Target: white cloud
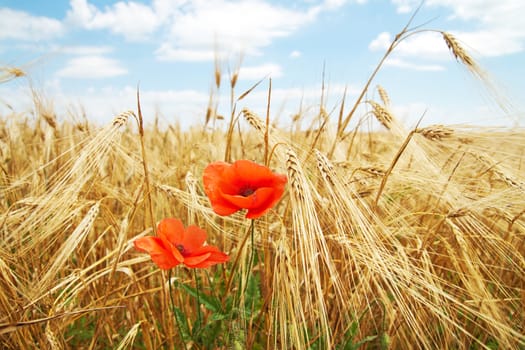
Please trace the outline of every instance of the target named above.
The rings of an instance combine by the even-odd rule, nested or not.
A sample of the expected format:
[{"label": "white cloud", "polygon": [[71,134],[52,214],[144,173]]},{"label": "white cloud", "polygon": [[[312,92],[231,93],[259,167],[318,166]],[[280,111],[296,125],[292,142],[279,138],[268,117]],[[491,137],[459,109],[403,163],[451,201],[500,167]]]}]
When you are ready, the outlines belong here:
[{"label": "white cloud", "polygon": [[[262,48],[268,46],[276,39],[288,36],[316,18],[322,11],[332,11],[344,5],[347,0],[330,0],[318,1],[313,5],[305,9],[272,3],[265,0],[210,0],[153,0],[149,6],[135,1],[119,1],[102,9],[85,0],[70,0],[70,7],[66,17],[66,23],[90,30],[106,30],[132,40],[152,39],[155,32],[162,42],[155,52],[156,57],[161,60],[186,61],[214,60],[216,51],[222,56],[240,52],[250,55],[259,55]],[[209,52],[213,47],[214,53]]]},{"label": "white cloud", "polygon": [[416,63],[396,58],[388,58],[383,65],[388,66],[402,68],[414,70],[419,71],[441,71],[445,70],[445,67],[440,65],[434,64],[426,64]]},{"label": "white cloud", "polygon": [[[435,60],[441,60],[449,59],[450,55],[445,42],[440,34],[436,32],[422,32],[415,35],[413,35],[401,41],[395,48],[393,52],[393,56],[398,57],[414,57]],[[392,36],[389,32],[381,32],[369,45],[369,49],[372,51],[376,51],[385,52],[391,44]]]},{"label": "white cloud", "polygon": [[0,40],[5,39],[10,39],[36,41],[50,39],[58,36],[62,34],[64,29],[62,23],[55,19],[44,17],[33,16],[25,12],[4,8],[0,8]]},{"label": "white cloud", "polygon": [[[307,86],[302,88],[296,87],[285,88],[273,87],[271,94],[271,104],[275,110],[280,109],[287,110],[290,114],[295,113],[300,109],[314,109],[317,113],[321,97],[323,87],[320,85]],[[361,88],[356,86],[348,86],[341,84],[330,84],[324,88],[330,92],[325,95],[325,102],[330,110],[335,104],[339,104],[346,90],[346,97],[356,96],[361,92]],[[264,110],[267,105],[268,91],[263,88],[257,89],[251,92],[242,100],[243,105],[247,106],[251,109],[258,110]]]},{"label": "white cloud", "polygon": [[[441,7],[450,10],[449,20],[462,20],[461,30],[447,29],[446,31],[451,32],[465,49],[475,58],[481,56],[492,57],[521,52],[525,49],[525,22],[522,17],[525,12],[525,0],[428,0],[424,2],[424,7]],[[400,43],[395,49],[395,55],[402,57],[411,57],[424,58],[432,60],[442,60],[450,58],[450,54],[440,34],[436,32],[423,32],[412,36]],[[369,45],[370,51],[386,51],[393,37],[390,33],[382,32]],[[420,4],[420,0],[391,0],[399,13],[412,12]],[[469,31],[465,25],[477,28]]]},{"label": "white cloud", "polygon": [[472,32],[455,32],[453,33],[464,47],[469,51],[482,56],[492,57],[516,53],[523,51],[525,43],[524,33],[514,32],[508,33],[504,33],[497,29],[489,30],[491,29]]},{"label": "white cloud", "polygon": [[[413,59],[440,62],[450,61],[452,55],[447,46],[440,32],[428,31],[418,33],[407,38],[401,41],[395,48],[389,59],[391,66],[424,70],[440,70],[444,68],[433,64],[416,67],[417,65],[407,62],[407,59]],[[498,37],[492,32],[479,31],[477,32],[454,32],[452,33],[461,45],[473,56],[493,56],[516,52],[520,49],[521,46],[516,46],[517,42],[502,40],[498,41]],[[369,49],[373,51],[386,52],[391,43],[392,37],[391,33],[383,32],[378,35],[369,45]]]},{"label": "white cloud", "polygon": [[127,70],[120,65],[118,61],[99,55],[88,55],[86,56],[76,57],[69,60],[64,68],[60,69],[57,73],[57,77],[97,79],[112,77],[126,74]]},{"label": "white cloud", "polygon": [[[137,102],[136,96],[137,92],[136,86],[111,87],[112,86],[86,88],[86,91],[71,91],[62,87],[60,79],[46,81],[41,88],[44,97],[50,97],[53,107],[60,118],[70,116],[80,117],[84,112],[89,121],[99,125],[109,124],[115,116],[122,112],[130,110],[136,110]],[[145,123],[152,123],[157,113],[164,116],[166,124],[178,121],[184,126],[203,123],[209,98],[209,93],[190,89],[180,90],[150,90],[140,88],[140,94],[141,108]],[[7,84],[0,84],[0,115],[6,116],[13,112],[5,103],[10,103],[15,112],[28,111],[35,107],[32,98],[31,87],[23,85],[14,86]],[[134,123],[131,119],[128,123]]]},{"label": "white cloud", "polygon": [[276,39],[286,37],[292,34],[315,19],[320,12],[332,10],[343,5],[346,1],[338,0],[329,0],[303,10],[295,8],[287,7],[260,0],[242,0],[238,1],[224,0],[209,1],[197,0],[185,3],[181,10],[172,11],[173,15],[170,20],[169,31],[165,41],[156,53],[159,59],[168,60],[185,60],[193,56],[200,60],[207,56],[210,61],[215,57],[215,51],[212,56],[209,49],[214,47],[221,57],[240,52],[249,55],[261,55],[261,49],[268,46]]},{"label": "white cloud", "polygon": [[485,126],[496,126],[498,127],[515,125],[515,121],[511,116],[504,113],[487,105],[466,103],[460,108],[456,105],[431,105],[427,102],[410,102],[402,104],[395,104],[390,108],[395,117],[404,125],[408,128],[414,128],[419,121],[421,127],[438,124],[447,124],[453,127],[468,127],[469,125],[478,127]]},{"label": "white cloud", "polygon": [[89,30],[90,23],[93,19],[98,11],[98,10],[95,6],[88,3],[87,0],[70,0],[70,10],[67,11],[66,21],[70,22],[75,25],[82,27],[87,27]]},{"label": "white cloud", "polygon": [[[99,125],[106,125],[112,122],[113,118],[121,112],[136,109],[136,87],[130,86],[119,88],[112,87],[96,88],[92,87],[81,93],[67,91],[62,88],[58,80],[46,82],[42,90],[46,95],[52,97],[53,106],[59,117],[72,116],[80,117],[84,112],[90,121]],[[141,89],[140,93],[142,113],[146,124],[153,123],[155,116],[160,115],[162,124],[172,124],[177,120],[184,128],[193,125],[203,125],[206,108],[209,97],[208,93],[190,89],[182,90],[153,90]],[[426,102],[406,102],[402,104],[394,103],[391,108],[396,118],[409,127],[415,125],[421,116],[425,116],[422,125],[449,123],[453,121],[479,125],[483,123],[489,125],[511,125],[511,121],[505,122],[505,116],[477,105],[460,108],[456,105],[447,107],[430,105]],[[320,97],[322,89],[321,84],[302,88],[272,88],[271,115],[271,122],[277,121],[282,126],[289,124],[291,116],[300,111],[306,116],[315,116],[318,112]],[[2,84],[0,88],[0,115],[9,116],[13,112],[29,111],[34,107],[29,86]],[[268,91],[264,89],[256,89],[242,100],[239,110],[245,106],[261,116],[266,112]],[[345,85],[333,84],[327,87],[330,92],[325,101],[328,111],[336,111],[345,90]],[[219,114],[229,115],[229,97],[227,93],[216,98],[220,101]],[[347,90],[347,98],[357,95],[362,88],[358,86],[349,86]],[[358,115],[363,116],[365,111],[358,111]],[[6,103],[12,104],[12,110]],[[470,112],[465,114],[465,109]]]},{"label": "white cloud", "polygon": [[80,55],[103,55],[112,52],[113,48],[109,46],[93,46],[82,45],[78,46],[63,46],[55,50],[65,54]]},{"label": "white cloud", "polygon": [[392,41],[392,38],[390,33],[386,32],[381,32],[376,38],[371,41],[368,47],[371,51],[383,51],[387,49],[390,45]]},{"label": "white cloud", "polygon": [[[303,117],[303,125],[305,125],[318,115],[323,88],[321,84],[308,85],[310,86],[300,87],[281,88],[276,85],[272,86],[271,97],[271,122],[276,122],[281,126],[287,128],[291,123],[291,118],[296,114],[300,112]],[[362,88],[357,86],[347,86],[343,84],[330,84],[324,87],[327,90],[323,99],[327,111],[332,114],[334,119],[339,111],[340,104],[346,89],[346,98],[354,98],[361,92]],[[246,107],[262,116],[266,113],[268,97],[268,90],[265,88],[259,88],[249,93],[240,103],[239,109]],[[227,96],[225,96],[223,106],[227,106]]]},{"label": "white cloud", "polygon": [[[424,0],[423,7],[443,7],[448,8],[452,11],[450,18],[460,19],[467,21],[472,20],[483,23],[508,23],[509,15],[512,19],[510,24],[524,26],[523,22],[521,18],[525,10],[525,3],[521,0],[428,0]],[[396,6],[397,12],[402,14],[411,13],[421,4],[421,0],[391,0],[391,3]]]},{"label": "white cloud", "polygon": [[392,2],[396,7],[396,9],[397,13],[404,14],[410,13],[414,11],[421,2],[421,0],[391,0]]},{"label": "white cloud", "polygon": [[[152,123],[157,113],[164,117],[164,123],[172,124],[175,120],[186,126],[203,123],[209,98],[208,93],[190,89],[182,90],[150,90],[140,88],[140,95],[141,110],[145,123]],[[54,101],[66,107],[74,103],[83,107],[89,119],[101,124],[109,124],[118,113],[129,110],[135,110],[137,105],[136,95],[137,91],[136,87],[128,86],[117,88],[108,86],[103,88],[94,88],[87,94],[80,95],[65,93],[61,95],[60,101]]]},{"label": "white cloud", "polygon": [[457,33],[458,37],[467,45],[483,55],[488,56],[498,56],[523,51],[525,44],[525,22],[522,17],[525,12],[525,2],[521,0],[464,0],[460,1],[448,0],[429,0],[426,5],[434,7],[444,7],[448,8],[452,11],[451,18],[476,23],[479,29],[474,31],[463,31]]},{"label": "white cloud", "polygon": [[114,33],[122,35],[129,40],[139,40],[144,39],[157,30],[163,22],[159,20],[163,17],[157,13],[150,7],[140,3],[131,1],[127,2],[118,1],[110,7],[106,7],[103,12],[95,6],[91,4],[86,0],[70,0],[71,9],[67,11],[66,21],[71,24],[90,30],[95,29],[107,29]]},{"label": "white cloud", "polygon": [[450,56],[446,43],[440,33],[434,32],[423,32],[407,38],[400,43],[395,49],[396,54],[407,57],[415,57],[436,60],[448,60]]},{"label": "white cloud", "polygon": [[247,67],[241,66],[239,73],[239,79],[244,80],[258,80],[262,79],[266,77],[272,78],[272,79],[281,77],[283,74],[282,67],[276,64],[268,63],[263,65]]},{"label": "white cloud", "polygon": [[170,30],[170,37],[165,45],[178,49],[198,50],[203,48],[207,49],[218,46],[221,51],[232,52],[244,52],[248,54],[257,54],[261,48],[269,45],[274,39],[287,36],[315,18],[309,11],[304,12],[296,11],[257,0],[250,0],[234,2],[225,0],[211,1],[198,0],[190,3],[185,12],[177,14],[173,19]]},{"label": "white cloud", "polygon": [[[450,30],[465,47],[482,56],[499,56],[523,51],[525,47],[525,22],[522,17],[525,12],[525,1],[519,0],[426,0],[424,6],[431,8],[441,7],[450,10],[449,20],[462,20],[464,24],[475,26],[475,30]],[[431,39],[428,45],[424,45],[423,40],[411,42],[412,54],[433,55],[436,51],[432,44],[437,44],[436,39]],[[420,2],[415,0],[391,0],[397,7],[399,12],[413,11]],[[408,54],[409,50],[406,46],[403,50]],[[424,36],[425,40],[429,38],[428,34]]]},{"label": "white cloud", "polygon": [[290,58],[298,58],[303,54],[299,51],[295,50],[290,53]]},{"label": "white cloud", "polygon": [[[385,64],[396,67],[432,71],[445,69],[444,67],[433,64],[424,64],[422,65],[408,62],[408,59],[412,59],[443,62],[450,60],[452,56],[441,34],[437,32],[423,32],[410,36],[399,43],[394,50],[389,59]],[[451,32],[457,40],[474,58],[482,56],[488,57],[497,56],[519,52],[523,50],[523,43],[513,35],[507,36],[501,35],[495,30],[481,30],[473,32]],[[373,40],[369,43],[369,50],[381,52],[386,52],[392,41],[392,34],[386,32],[382,32]]]},{"label": "white cloud", "polygon": [[322,8],[329,9],[336,9],[344,5],[347,1],[348,0],[324,0],[322,4],[321,5]]},{"label": "white cloud", "polygon": [[163,44],[154,52],[158,60],[165,61],[212,61],[215,56],[215,51],[211,49],[204,49],[206,48],[199,49],[195,49],[175,48],[168,44]]},{"label": "white cloud", "polygon": [[485,24],[496,23],[503,25],[518,26],[524,29],[525,25],[521,19],[525,8],[525,3],[520,0],[463,0],[459,1],[453,0],[427,0],[425,5],[431,7],[448,7],[452,12],[451,18],[458,18],[464,20],[474,20]]}]

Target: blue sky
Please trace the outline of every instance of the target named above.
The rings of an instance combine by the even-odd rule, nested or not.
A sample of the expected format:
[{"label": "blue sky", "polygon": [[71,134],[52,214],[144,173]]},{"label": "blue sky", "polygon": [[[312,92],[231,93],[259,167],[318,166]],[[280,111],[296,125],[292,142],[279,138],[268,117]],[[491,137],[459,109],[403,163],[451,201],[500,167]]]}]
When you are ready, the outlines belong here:
[{"label": "blue sky", "polygon": [[[157,113],[165,124],[179,121],[185,125],[202,123],[211,93],[219,114],[229,115],[229,74],[240,66],[239,81],[235,89],[237,96],[261,79],[266,78],[247,98],[239,102],[239,108],[247,107],[262,115],[266,112],[268,77],[272,78],[272,117],[285,125],[299,109],[309,114],[318,111],[324,72],[326,110],[330,111],[338,106],[347,88],[346,106],[353,102],[393,38],[406,24],[419,2],[411,0],[306,0],[301,1],[227,0],[142,0],[128,1],[82,0],[35,1],[25,0],[0,0],[0,67],[20,67],[28,73],[30,79],[19,79],[0,84],[0,113],[5,116],[11,108],[18,112],[32,109],[29,86],[34,87],[62,115],[79,115],[83,110],[91,120],[102,124],[108,122],[119,112],[136,108],[136,87],[139,82],[144,116],[150,122]],[[371,85],[367,98],[379,100],[375,87],[380,84],[390,95],[392,112],[409,127],[424,114],[423,124],[523,125],[525,58],[525,2],[521,0],[427,0],[411,24],[425,30],[412,36],[399,45]],[[440,35],[433,30],[441,30],[453,33],[487,73],[507,108],[504,112],[495,101],[493,96],[452,57]],[[216,62],[223,73],[221,89],[214,88],[214,71]]]}]

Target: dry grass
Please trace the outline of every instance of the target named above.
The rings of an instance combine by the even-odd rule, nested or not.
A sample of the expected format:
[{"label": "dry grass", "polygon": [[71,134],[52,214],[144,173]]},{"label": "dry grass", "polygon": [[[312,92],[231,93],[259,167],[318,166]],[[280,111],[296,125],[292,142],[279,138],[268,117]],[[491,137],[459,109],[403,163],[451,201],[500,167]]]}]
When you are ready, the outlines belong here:
[{"label": "dry grass", "polygon": [[[233,91],[229,130],[209,129],[214,114],[210,111],[202,127],[183,131],[176,124],[160,131],[154,124],[136,133],[134,124],[141,113],[125,112],[104,128],[58,121],[50,105],[35,95],[38,114],[34,120],[15,114],[2,116],[0,123],[1,190],[0,195],[0,347],[13,349],[112,348],[174,348],[182,344],[169,305],[167,274],[155,268],[148,257],[131,249],[134,238],[153,233],[151,221],[173,216],[207,230],[209,242],[239,258],[238,271],[231,264],[198,271],[202,290],[213,293],[235,275],[258,275],[259,312],[251,318],[231,322],[218,336],[226,348],[334,349],[364,341],[363,347],[405,349],[523,348],[525,344],[525,183],[525,129],[466,129],[438,126],[406,130],[389,110],[390,99],[384,89],[379,89],[383,104],[367,101],[385,131],[346,130],[354,109],[344,117],[344,104],[335,123],[321,107],[319,118],[321,129],[284,131],[261,119],[256,111],[242,109],[248,128],[239,128]],[[250,223],[240,214],[222,218],[213,213],[203,192],[200,175],[210,161],[245,158],[268,164],[275,171],[289,175],[288,191],[276,208],[255,223],[255,241],[247,241]],[[186,318],[195,319],[194,298],[179,287],[171,293]],[[184,268],[173,270],[173,280],[192,287],[196,280]],[[451,36],[444,38],[458,59],[470,66],[468,56]],[[248,301],[246,286],[227,283],[226,292]],[[250,270],[246,257],[251,248],[258,254]],[[208,348],[204,343],[188,342],[188,348]],[[211,310],[201,307],[202,316],[210,321]],[[238,75],[234,70],[230,83],[234,86]],[[300,111],[293,120],[300,125],[302,117]],[[209,110],[215,109],[211,98]]]}]

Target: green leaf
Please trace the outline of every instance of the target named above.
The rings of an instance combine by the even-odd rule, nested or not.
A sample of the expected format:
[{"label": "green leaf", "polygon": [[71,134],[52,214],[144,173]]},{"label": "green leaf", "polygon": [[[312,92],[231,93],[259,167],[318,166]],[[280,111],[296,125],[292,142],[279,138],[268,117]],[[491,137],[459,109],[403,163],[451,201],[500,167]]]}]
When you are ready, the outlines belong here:
[{"label": "green leaf", "polygon": [[366,337],[354,344],[355,349],[359,348],[360,347],[364,344],[372,341],[376,339],[377,337],[377,335],[371,335],[373,336],[368,336]]},{"label": "green leaf", "polygon": [[199,302],[203,304],[208,310],[214,313],[222,313],[222,309],[220,300],[218,298],[205,294],[201,291],[197,291],[197,289],[188,285],[178,283],[178,286],[187,292],[187,293],[196,298],[199,297]]},{"label": "green leaf", "polygon": [[214,313],[210,316],[210,320],[214,321],[218,321],[222,320],[227,319],[229,315],[228,314],[218,313]]},{"label": "green leaf", "polygon": [[184,342],[190,341],[191,337],[187,318],[186,317],[180,308],[173,306],[174,313],[176,322],[177,322],[179,332],[181,333],[180,335]]}]

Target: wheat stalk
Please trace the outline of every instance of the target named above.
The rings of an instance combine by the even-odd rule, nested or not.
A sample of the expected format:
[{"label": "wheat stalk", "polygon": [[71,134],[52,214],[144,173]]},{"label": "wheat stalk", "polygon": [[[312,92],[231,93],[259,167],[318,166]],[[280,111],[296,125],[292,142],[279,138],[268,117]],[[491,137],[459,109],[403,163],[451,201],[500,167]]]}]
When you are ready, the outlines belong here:
[{"label": "wheat stalk", "polygon": [[[54,112],[52,103],[33,97],[52,118],[33,123],[28,115],[12,112],[0,124],[0,294],[0,348],[72,347],[85,329],[94,330],[92,346],[176,348],[180,343],[169,305],[165,275],[154,267],[147,255],[134,251],[133,240],[153,233],[149,218],[177,217],[206,229],[210,242],[235,255],[248,225],[243,213],[218,218],[203,193],[199,175],[207,163],[220,159],[227,144],[231,149],[231,159],[268,159],[273,169],[285,166],[290,185],[280,203],[254,225],[257,238],[254,247],[260,259],[254,267],[261,293],[261,315],[228,328],[229,320],[222,324],[234,347],[265,347],[269,349],[344,348],[350,332],[354,333],[353,343],[368,339],[362,348],[425,349],[488,348],[493,344],[508,349],[522,347],[525,273],[525,203],[523,177],[525,145],[522,129],[498,131],[472,127],[468,132],[440,125],[408,131],[390,114],[388,97],[378,89],[382,102],[369,105],[390,128],[388,133],[360,130],[371,114],[362,115],[354,131],[343,132],[347,118],[332,121],[323,110],[308,130],[298,124],[308,117],[302,105],[295,123],[286,131],[262,118],[246,107],[241,113],[253,130],[241,127],[229,137],[222,129],[143,126],[143,144],[148,156],[151,191],[145,189],[141,151],[137,147],[137,133],[124,125],[134,112],[123,112],[104,128],[97,129],[86,123],[81,130]],[[214,294],[213,283],[237,274],[228,263],[203,279],[203,292]],[[187,319],[196,317],[192,297],[177,288],[173,296]],[[178,269],[176,279],[191,284],[184,270]],[[96,305],[125,305],[123,309],[100,309]],[[332,129],[338,133],[333,145],[326,142]],[[151,214],[145,200],[147,192],[151,197]],[[203,307],[209,321],[213,313]]]},{"label": "wheat stalk", "polygon": [[495,175],[499,179],[504,182],[509,186],[517,189],[522,192],[525,192],[525,183],[519,181],[515,179],[511,175],[506,172],[502,170],[498,164],[492,161],[486,156],[477,152],[473,152],[472,155],[488,168],[486,171],[489,171]]},{"label": "wheat stalk", "polygon": [[295,258],[296,272],[303,281],[310,281],[306,285],[304,306],[309,310],[317,310],[320,330],[327,348],[332,348],[332,333],[330,325],[330,319],[328,312],[327,291],[322,288],[323,275],[329,276],[331,290],[331,301],[332,305],[344,304],[344,289],[341,283],[340,277],[329,249],[328,244],[323,227],[320,222],[320,218],[317,214],[315,200],[318,196],[313,187],[309,182],[301,164],[297,156],[293,150],[287,149],[286,154],[287,173],[291,190],[292,223],[294,230],[294,246],[299,249]]},{"label": "wheat stalk", "polygon": [[52,330],[50,324],[48,323],[45,328],[45,334],[49,344],[52,350],[59,350],[63,349],[62,343],[59,340],[56,335]]},{"label": "wheat stalk", "polygon": [[121,341],[116,349],[117,350],[122,350],[132,348],[134,342],[139,330],[140,325],[144,322],[142,321],[137,322],[139,323],[134,324]]},{"label": "wheat stalk", "polygon": [[63,244],[57,252],[57,254],[51,259],[52,263],[46,270],[46,272],[40,280],[38,284],[37,295],[41,294],[43,290],[48,290],[51,279],[55,277],[63,267],[67,260],[71,255],[74,249],[77,249],[81,243],[86,237],[93,227],[93,225],[99,213],[100,202],[96,202],[88,211],[85,216],[69,237]]}]

